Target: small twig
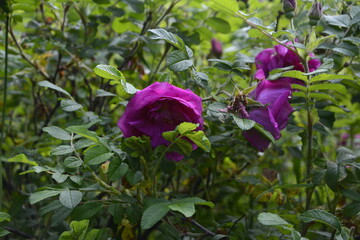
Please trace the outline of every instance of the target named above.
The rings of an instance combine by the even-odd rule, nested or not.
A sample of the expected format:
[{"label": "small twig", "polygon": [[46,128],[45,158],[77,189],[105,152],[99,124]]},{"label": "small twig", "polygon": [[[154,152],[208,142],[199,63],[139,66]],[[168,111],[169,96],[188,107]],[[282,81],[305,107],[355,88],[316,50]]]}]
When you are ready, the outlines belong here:
[{"label": "small twig", "polygon": [[206,235],[215,236],[216,236],[216,233],[213,232],[209,230],[193,219],[191,218],[184,218],[186,221],[192,224],[202,230]]},{"label": "small twig", "polygon": [[12,30],[11,25],[10,23],[9,25],[9,32],[19,51],[19,53],[24,60],[26,61],[40,73],[45,79],[50,80],[50,76],[45,72],[41,69],[40,68],[36,63],[31,61],[29,58],[24,52],[22,48],[18,42]]},{"label": "small twig", "polygon": [[34,236],[33,236],[21,231],[10,227],[4,226],[3,228],[8,231],[15,234],[23,237],[27,239],[34,239]]},{"label": "small twig", "polygon": [[244,215],[243,215],[237,219],[233,224],[229,230],[227,235],[231,236],[230,235],[231,231],[234,229],[237,224],[238,223],[246,216]]}]

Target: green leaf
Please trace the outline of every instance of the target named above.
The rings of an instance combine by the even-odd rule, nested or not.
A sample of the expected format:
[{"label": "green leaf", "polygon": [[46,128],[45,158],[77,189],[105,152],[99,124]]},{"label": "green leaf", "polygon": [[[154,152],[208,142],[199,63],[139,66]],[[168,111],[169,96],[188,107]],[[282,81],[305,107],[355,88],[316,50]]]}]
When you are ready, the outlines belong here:
[{"label": "green leaf", "polygon": [[333,74],[329,74],[323,73],[325,74],[321,74],[316,76],[312,78],[311,77],[311,82],[323,81],[327,80],[342,79],[346,79],[353,80],[354,78],[353,76],[349,75],[343,75]]},{"label": "green leaf", "polygon": [[121,204],[118,203],[114,204],[116,203],[109,205],[108,211],[113,217],[115,223],[120,224],[122,219],[123,219],[124,211],[125,213],[124,209]]},{"label": "green leaf", "polygon": [[215,30],[216,32],[223,33],[229,33],[231,29],[231,27],[229,23],[225,20],[221,18],[215,17],[210,17],[205,20],[205,23]]},{"label": "green leaf", "polygon": [[112,97],[117,95],[110,92],[106,91],[102,89],[98,89],[97,91],[96,89],[96,97],[105,97],[109,96]]},{"label": "green leaf", "polygon": [[192,145],[188,140],[184,139],[177,139],[177,140],[173,146],[170,150],[170,151],[174,150],[179,153],[183,155],[185,155],[189,156],[193,150]]},{"label": "green leaf", "polygon": [[73,156],[71,156],[67,157],[64,161],[64,166],[68,168],[75,168],[80,167],[83,163],[83,161],[82,160],[78,158]]},{"label": "green leaf", "polygon": [[166,140],[170,142],[174,142],[175,140],[179,135],[177,131],[166,131],[168,132],[163,132],[162,135],[164,138]]},{"label": "green leaf", "polygon": [[89,219],[97,214],[102,208],[102,204],[97,202],[87,202],[82,205],[78,205],[75,209],[74,208],[71,214],[71,217],[76,220]]},{"label": "green leaf", "polygon": [[273,143],[275,143],[275,140],[271,133],[263,128],[260,124],[256,123],[254,127],[257,130],[270,140]]},{"label": "green leaf", "polygon": [[185,134],[184,136],[185,136],[195,143],[198,147],[202,149],[206,152],[210,152],[211,148],[211,144],[209,140],[206,136],[204,132],[202,131],[193,131],[195,132],[190,132]]},{"label": "green leaf", "polygon": [[355,44],[351,42],[347,42],[345,41],[333,48],[331,48],[331,50],[339,53],[346,56],[355,57],[359,55],[359,47]]},{"label": "green leaf", "polygon": [[244,130],[249,130],[254,127],[256,123],[254,123],[256,122],[250,119],[240,118],[235,115],[232,114],[233,119],[234,121],[240,129],[246,131]]},{"label": "green leaf", "polygon": [[314,41],[311,41],[306,47],[308,53],[310,53],[314,51],[318,46],[326,40],[332,38],[336,37],[336,35],[331,35],[327,36],[318,38]]},{"label": "green leaf", "polygon": [[121,178],[125,175],[129,168],[129,166],[124,162],[122,162],[119,158],[115,158],[110,162],[108,170],[109,181],[115,181]]},{"label": "green leaf", "polygon": [[239,10],[239,6],[236,0],[211,0],[208,4],[209,6],[215,10],[221,11],[225,11],[233,14],[238,12]]},{"label": "green leaf", "polygon": [[171,70],[176,72],[180,72],[186,70],[192,66],[193,65],[193,61],[190,59],[188,57],[185,53],[179,50],[174,50],[167,56],[166,61],[167,67]]},{"label": "green leaf", "polygon": [[310,93],[309,96],[311,98],[320,99],[329,100],[333,102],[335,102],[336,101],[333,96],[330,95],[325,93]]},{"label": "green leaf", "polygon": [[96,143],[99,143],[99,141],[98,137],[95,132],[89,131],[86,126],[71,126],[65,129],[71,132],[75,133],[88,139]]},{"label": "green leaf", "polygon": [[289,223],[282,218],[276,214],[271,213],[267,213],[263,212],[258,215],[258,221],[262,224],[268,226],[288,226],[292,227],[292,224]]},{"label": "green leaf", "polygon": [[61,191],[55,190],[43,190],[38,192],[32,193],[29,199],[30,204],[32,205],[38,202],[50,197],[55,196],[61,193]]},{"label": "green leaf", "polygon": [[59,201],[66,207],[72,209],[76,207],[81,201],[83,196],[82,192],[75,190],[71,190],[67,189],[67,190],[61,192],[59,197]]},{"label": "green leaf", "polygon": [[56,156],[59,155],[63,155],[71,153],[74,151],[72,147],[68,145],[59,145],[59,146],[52,149],[51,154]]},{"label": "green leaf", "polygon": [[347,217],[351,217],[357,215],[360,211],[360,203],[359,201],[355,201],[345,206],[345,208],[343,210],[344,215]]},{"label": "green leaf", "polygon": [[52,178],[58,183],[62,183],[66,181],[69,175],[68,174],[64,174],[59,172],[54,172],[56,173],[52,174]]},{"label": "green leaf", "polygon": [[195,212],[195,204],[206,202],[205,200],[198,198],[194,197],[192,198],[176,199],[172,200],[170,205],[167,206],[171,209],[171,210],[180,212],[181,213],[186,217],[191,217]]},{"label": "green leaf", "polygon": [[91,147],[85,152],[85,155],[84,160],[86,164],[93,165],[100,164],[106,161],[111,158],[114,154],[114,153],[109,152],[105,147],[98,145]]},{"label": "green leaf", "polygon": [[281,77],[289,77],[297,79],[299,79],[306,82],[307,81],[307,77],[305,76],[303,72],[294,70],[292,71],[288,71],[281,74]]},{"label": "green leaf", "polygon": [[342,189],[341,192],[343,195],[345,197],[352,200],[356,201],[360,201],[360,193],[353,189]]},{"label": "green leaf", "polygon": [[324,16],[326,21],[331,25],[341,27],[349,27],[350,25],[350,16],[346,14],[344,14],[342,15],[331,16],[327,15]]},{"label": "green leaf", "polygon": [[35,161],[31,161],[29,160],[28,159],[25,154],[19,154],[14,157],[9,159],[8,158],[8,162],[14,162],[27,164],[35,166],[39,166],[38,165]]},{"label": "green leaf", "polygon": [[79,240],[83,240],[85,237],[87,230],[88,230],[89,220],[84,220],[80,221],[72,221],[70,224],[70,225],[74,238],[75,239]]},{"label": "green leaf", "polygon": [[42,87],[47,87],[60,92],[70,97],[72,96],[68,93],[68,92],[61,88],[48,81],[42,81],[37,84]]},{"label": "green leaf", "polygon": [[141,226],[142,230],[150,229],[153,226],[158,222],[170,211],[169,204],[170,203],[159,203],[151,206],[145,210],[141,219]]},{"label": "green leaf", "polygon": [[10,234],[10,232],[4,229],[0,228],[0,237],[6,236],[6,235]]},{"label": "green leaf", "polygon": [[55,126],[50,126],[52,127],[45,127],[41,129],[45,132],[46,132],[53,137],[62,140],[71,140],[71,136],[69,132],[66,131],[59,127]]},{"label": "green leaf", "polygon": [[347,92],[346,88],[341,84],[333,83],[321,83],[323,84],[319,84],[311,85],[309,89],[310,91],[321,90],[330,90],[338,92],[344,94],[348,93]]},{"label": "green leaf", "polygon": [[107,65],[98,65],[93,69],[95,73],[95,74],[106,79],[123,80],[125,80],[125,78],[122,73],[122,72],[117,69],[114,67]]},{"label": "green leaf", "polygon": [[185,49],[185,45],[182,39],[176,35],[167,31],[164,29],[150,29],[149,32],[153,34],[153,35],[149,37],[152,39],[161,40],[165,40],[165,41],[181,50]]},{"label": "green leaf", "polygon": [[299,215],[300,222],[301,221],[306,223],[310,222],[315,221],[323,223],[328,225],[332,227],[338,231],[339,232],[341,232],[341,224],[337,218],[337,217],[330,213],[323,210],[317,209],[312,209],[314,210],[309,210]]},{"label": "green leaf", "polygon": [[11,218],[11,217],[8,213],[4,212],[0,212],[0,222],[6,221],[10,222]]},{"label": "green leaf", "polygon": [[196,129],[199,125],[200,124],[196,124],[189,122],[184,122],[180,124],[179,124],[176,129],[177,129],[180,134],[183,135],[186,133],[190,132]]},{"label": "green leaf", "polygon": [[76,101],[72,100],[62,100],[61,103],[61,107],[64,111],[68,112],[72,112],[80,109],[84,107],[82,105],[77,103]]}]

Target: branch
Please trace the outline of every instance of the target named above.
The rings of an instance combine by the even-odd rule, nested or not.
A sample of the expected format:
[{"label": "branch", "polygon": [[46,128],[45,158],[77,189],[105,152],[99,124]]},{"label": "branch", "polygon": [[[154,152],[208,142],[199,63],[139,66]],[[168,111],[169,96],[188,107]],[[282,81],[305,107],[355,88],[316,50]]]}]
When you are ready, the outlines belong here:
[{"label": "branch", "polygon": [[203,226],[193,219],[191,218],[185,218],[186,221],[192,224],[202,230],[206,235],[214,236],[218,235],[217,234],[209,230]]}]

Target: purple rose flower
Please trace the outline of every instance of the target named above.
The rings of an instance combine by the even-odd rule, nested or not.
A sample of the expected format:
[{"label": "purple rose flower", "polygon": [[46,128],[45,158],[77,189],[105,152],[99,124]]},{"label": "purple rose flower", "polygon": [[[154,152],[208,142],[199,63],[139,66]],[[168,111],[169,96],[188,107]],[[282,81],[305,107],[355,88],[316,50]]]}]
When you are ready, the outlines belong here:
[{"label": "purple rose flower", "polygon": [[[264,106],[254,108],[249,110],[249,118],[263,126],[265,130],[269,131],[276,140],[280,138],[281,136],[280,130],[284,129],[287,124],[289,115],[294,111],[288,101],[292,91],[289,82],[280,80],[271,81],[267,80],[262,80],[258,85],[255,90],[250,93],[249,97],[263,104]],[[270,144],[270,140],[260,132],[254,128],[243,132],[244,137],[256,148],[260,151],[264,151]]]},{"label": "purple rose flower", "polygon": [[221,58],[222,54],[222,46],[221,42],[213,38],[211,41],[211,47],[212,45],[211,51],[214,55],[215,57],[220,58]]},{"label": "purple rose flower", "polygon": [[[198,130],[203,129],[202,106],[202,99],[191,91],[190,89],[185,90],[172,85],[166,82],[156,82],[142,90],[137,92],[129,102],[123,115],[118,122],[118,125],[125,137],[138,136],[146,135],[150,137],[152,147],[154,148],[160,145],[167,145],[170,143],[161,136],[163,132],[175,130],[176,126],[183,122],[190,122],[199,124]],[[170,153],[166,156],[170,159],[177,161],[181,160],[183,156],[176,153]],[[193,144],[194,148],[198,147]]]},{"label": "purple rose flower", "polygon": [[[301,59],[294,53],[287,48],[281,45],[277,45],[273,48],[269,48],[262,51],[255,57],[255,63],[258,70],[255,74],[255,78],[262,80],[269,76],[270,71],[274,69],[287,67],[289,66],[293,66],[293,70],[296,70],[304,72],[304,67],[301,62]],[[321,64],[320,59],[311,59],[308,63],[309,71],[311,72],[317,69]],[[285,77],[280,79],[288,81],[292,84],[297,84],[304,85],[303,81],[292,78]],[[312,57],[315,55],[311,54],[309,55]]]}]

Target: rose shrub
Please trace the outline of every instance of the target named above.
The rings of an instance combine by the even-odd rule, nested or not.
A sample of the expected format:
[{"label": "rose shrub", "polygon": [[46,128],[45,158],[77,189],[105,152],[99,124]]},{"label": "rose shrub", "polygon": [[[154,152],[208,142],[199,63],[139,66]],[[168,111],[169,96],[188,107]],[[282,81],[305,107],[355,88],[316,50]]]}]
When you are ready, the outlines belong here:
[{"label": "rose shrub", "polygon": [[[300,58],[293,52],[284,46],[280,45],[276,45],[274,48],[269,48],[262,51],[255,57],[255,63],[258,70],[255,74],[255,78],[259,80],[266,79],[269,75],[270,71],[278,68],[282,68],[286,67],[293,66],[292,70],[296,70],[304,72],[305,70]],[[317,69],[321,64],[320,59],[312,59],[308,61],[309,72],[311,72]],[[279,79],[290,81],[291,84],[299,84],[303,85],[303,81],[292,78],[285,77]],[[314,57],[314,54],[310,54],[311,57]]]},{"label": "rose shrub", "polygon": [[[118,122],[118,125],[125,137],[138,136],[149,136],[151,140],[151,145],[154,148],[160,145],[167,145],[170,143],[162,137],[162,132],[175,130],[176,126],[183,122],[191,122],[199,125],[198,130],[202,130],[204,121],[202,117],[202,99],[191,91],[190,89],[185,90],[172,85],[166,82],[156,82],[140,91],[138,91],[128,103],[124,113]],[[166,155],[169,158],[176,161],[181,160],[182,156],[174,153]],[[197,148],[195,144],[193,148]]]},{"label": "rose shrub", "polygon": [[[280,130],[284,129],[287,124],[289,115],[293,112],[293,109],[289,103],[289,98],[291,95],[291,87],[289,82],[280,80],[271,81],[267,80],[262,80],[258,85],[254,91],[250,92],[249,97],[262,104],[265,106],[250,108],[249,111],[249,118],[263,126],[265,130],[269,131],[276,140],[280,138],[281,136]],[[263,134],[254,128],[243,132],[244,137],[256,148],[260,151],[264,151],[270,144],[270,140]]]}]

